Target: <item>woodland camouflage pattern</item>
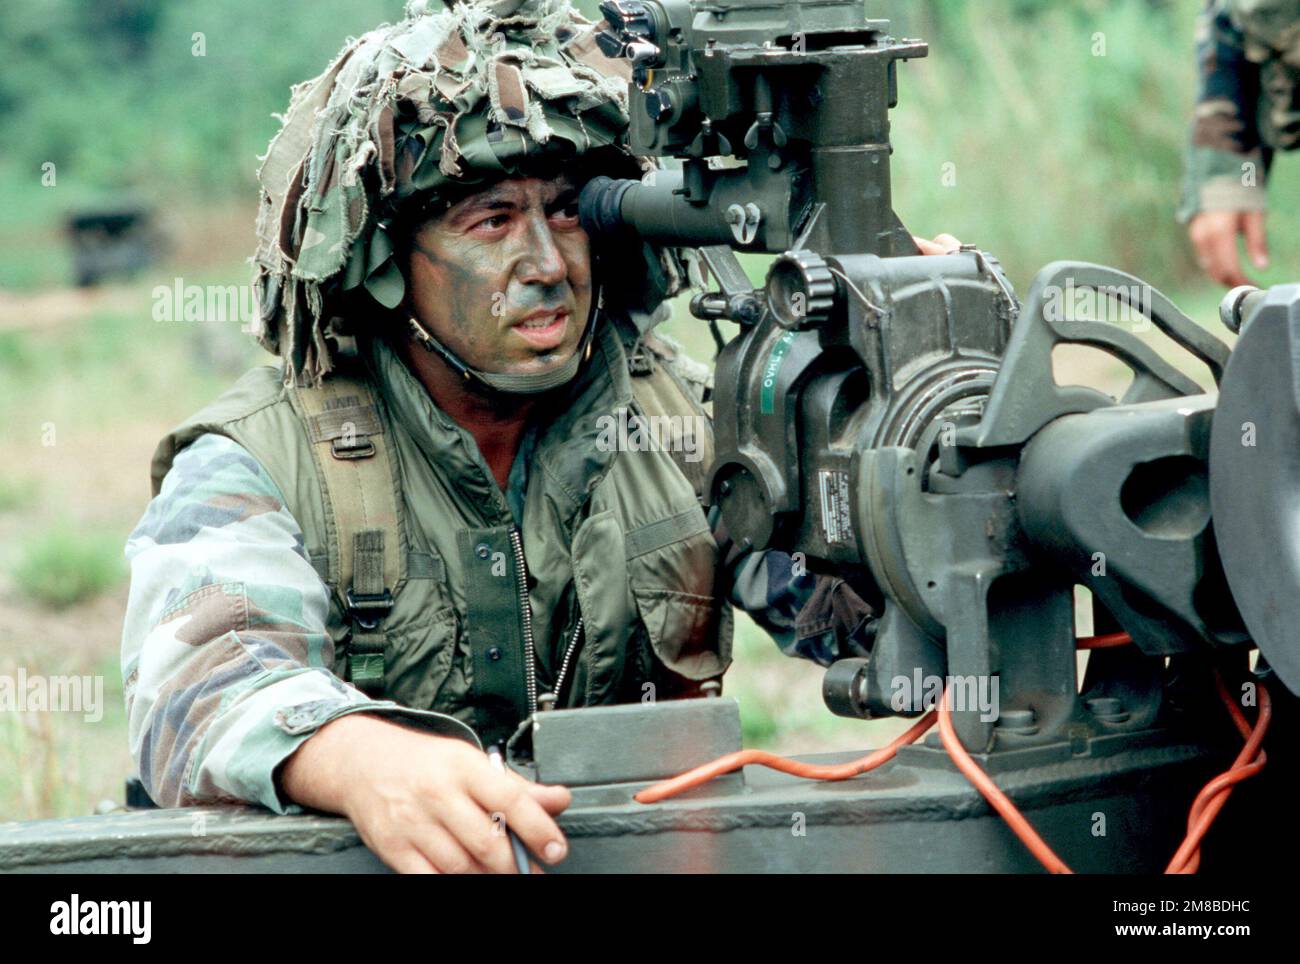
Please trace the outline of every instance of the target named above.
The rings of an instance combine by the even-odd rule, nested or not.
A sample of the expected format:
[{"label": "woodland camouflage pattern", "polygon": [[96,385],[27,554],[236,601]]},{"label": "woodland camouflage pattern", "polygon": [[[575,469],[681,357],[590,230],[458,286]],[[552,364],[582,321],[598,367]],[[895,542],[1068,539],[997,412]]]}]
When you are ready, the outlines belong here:
[{"label": "woodland camouflage pattern", "polygon": [[1198,24],[1197,49],[1201,83],[1191,131],[1181,219],[1185,221],[1204,210],[1261,210],[1266,208],[1266,180],[1275,152],[1300,147],[1300,0],[1209,0]]},{"label": "woodland camouflage pattern", "polygon": [[151,798],[166,806],[196,802],[256,802],[285,813],[272,781],[273,769],[323,723],[359,709],[418,720],[426,714],[386,701],[369,699],[332,674],[333,644],[326,630],[328,590],[305,554],[301,531],[272,480],[254,458],[229,438],[209,433],[184,449],[126,545],[132,576],[122,655],[131,749]]}]

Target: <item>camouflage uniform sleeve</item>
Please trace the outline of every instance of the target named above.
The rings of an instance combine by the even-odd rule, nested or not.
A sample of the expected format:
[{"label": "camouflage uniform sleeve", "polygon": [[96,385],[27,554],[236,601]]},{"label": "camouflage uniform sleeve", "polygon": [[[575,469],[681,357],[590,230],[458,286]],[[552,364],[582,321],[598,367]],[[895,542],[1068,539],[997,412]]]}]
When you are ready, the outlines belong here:
[{"label": "camouflage uniform sleeve", "polygon": [[727,533],[718,507],[710,509],[709,519],[723,555],[724,578],[730,603],[746,612],[763,628],[787,656],[808,659],[827,667],[838,659],[868,655],[875,633],[874,610],[839,577],[809,574],[791,555],[773,550],[759,552],[738,550]]},{"label": "camouflage uniform sleeve", "polygon": [[1272,153],[1261,141],[1258,118],[1261,93],[1260,66],[1247,58],[1243,34],[1233,22],[1225,0],[1208,0],[1197,27],[1197,54],[1200,82],[1187,150],[1184,189],[1178,218],[1185,223],[1204,210],[1264,210],[1267,204],[1265,185]]},{"label": "camouflage uniform sleeve", "polygon": [[[706,514],[719,549],[720,565],[719,590],[733,606],[748,613],[773,639],[785,655],[809,659],[826,666],[842,658],[867,655],[875,634],[874,610],[852,590],[842,578],[811,574],[788,554],[777,551],[757,552],[737,546],[728,533],[719,508],[713,505]],[[689,357],[680,344],[656,330],[653,341],[662,360],[675,372],[681,381],[696,392],[698,402],[709,412],[714,382],[713,368]]]},{"label": "camouflage uniform sleeve", "polygon": [[125,546],[131,565],[131,585],[121,647],[130,747],[141,778],[153,801],[165,807],[214,802],[255,802],[281,813],[300,810],[280,794],[276,769],[323,724],[351,712],[370,711],[440,733],[476,740],[469,728],[451,718],[370,699],[332,674],[333,646],[326,625],[329,602],[327,588],[308,560],[302,533],[275,484],[248,451],[226,437],[208,433],[182,451]]}]

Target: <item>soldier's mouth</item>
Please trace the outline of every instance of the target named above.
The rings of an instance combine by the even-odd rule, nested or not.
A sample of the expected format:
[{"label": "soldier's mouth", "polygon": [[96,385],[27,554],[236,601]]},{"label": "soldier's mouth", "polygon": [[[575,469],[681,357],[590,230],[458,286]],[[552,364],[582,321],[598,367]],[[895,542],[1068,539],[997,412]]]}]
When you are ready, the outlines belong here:
[{"label": "soldier's mouth", "polygon": [[545,350],[554,348],[562,344],[566,335],[571,312],[564,308],[555,310],[536,312],[512,326],[512,331],[529,343],[533,348]]}]

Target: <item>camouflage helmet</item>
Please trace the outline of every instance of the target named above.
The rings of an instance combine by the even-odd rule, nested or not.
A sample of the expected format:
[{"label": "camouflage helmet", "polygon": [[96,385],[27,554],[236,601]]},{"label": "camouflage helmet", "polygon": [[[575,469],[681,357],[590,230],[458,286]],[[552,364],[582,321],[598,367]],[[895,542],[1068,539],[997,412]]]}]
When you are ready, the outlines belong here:
[{"label": "camouflage helmet", "polygon": [[[637,162],[622,145],[626,128],[627,66],[604,56],[595,45],[596,27],[563,0],[463,0],[444,8],[427,0],[411,0],[400,23],[383,26],[349,42],[323,74],[293,88],[289,109],[258,170],[261,189],[254,282],[259,305],[258,343],[285,359],[285,377],[317,383],[334,366],[332,333],[348,334],[354,317],[400,306],[406,290],[391,231],[396,222],[443,200],[507,176],[554,172],[578,158],[599,161],[612,176],[636,176],[649,162]],[[629,298],[629,306],[651,307],[681,284],[671,256],[637,251],[648,288],[643,299]]]}]

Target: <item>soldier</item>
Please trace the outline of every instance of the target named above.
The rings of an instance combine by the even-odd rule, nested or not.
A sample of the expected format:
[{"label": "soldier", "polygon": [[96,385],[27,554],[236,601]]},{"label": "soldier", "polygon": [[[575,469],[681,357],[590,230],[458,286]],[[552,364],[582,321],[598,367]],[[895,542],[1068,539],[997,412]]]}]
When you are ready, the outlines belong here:
[{"label": "soldier", "polygon": [[1300,147],[1300,0],[1208,0],[1199,22],[1197,40],[1201,84],[1191,132],[1181,221],[1189,224],[1189,234],[1202,269],[1216,281],[1228,287],[1251,284],[1239,261],[1237,239],[1243,237],[1253,265],[1262,271],[1268,267],[1268,247],[1265,229],[1266,180],[1275,152]]},{"label": "soldier", "polygon": [[[295,88],[290,109],[262,164],[256,279],[264,321],[258,338],[282,362],[258,368],[161,440],[151,471],[155,497],[126,545],[133,575],[122,650],[131,747],[145,788],[160,805],[250,801],[283,813],[308,807],[347,816],[376,855],[399,871],[512,871],[502,820],[547,864],[563,859],[567,845],[555,821],[570,793],[494,770],[482,749],[506,742],[549,695],[561,707],[696,695],[730,664],[731,604],[749,609],[786,651],[824,661],[863,652],[869,610],[838,578],[801,578],[787,555],[740,551],[698,500],[712,445],[703,405],[709,376],[650,333],[681,274],[674,256],[639,244],[592,252],[576,217],[576,193],[591,175],[639,176],[643,165],[624,148],[626,72],[594,46],[594,27],[561,0],[477,0],[432,13],[412,3],[404,20],[353,40],[321,76]],[[630,413],[684,427],[671,445],[611,446],[603,432]]]}]

